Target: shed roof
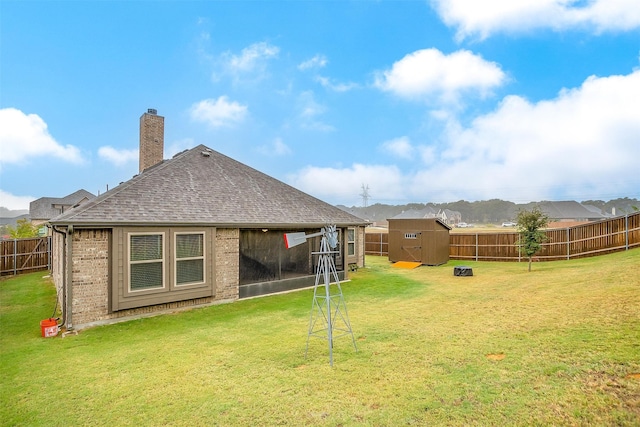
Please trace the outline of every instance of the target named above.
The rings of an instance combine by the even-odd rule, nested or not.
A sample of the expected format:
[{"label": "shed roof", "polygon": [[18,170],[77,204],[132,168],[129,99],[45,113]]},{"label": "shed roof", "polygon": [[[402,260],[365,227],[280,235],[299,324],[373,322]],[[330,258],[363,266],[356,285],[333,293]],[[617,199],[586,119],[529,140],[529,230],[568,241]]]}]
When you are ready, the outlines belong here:
[{"label": "shed roof", "polygon": [[334,224],[339,226],[368,224],[363,220],[205,146],[200,145],[192,149],[187,150],[147,170],[87,203],[62,214],[49,222],[55,225],[201,225],[239,227],[252,227],[261,226],[280,227],[303,226],[312,227]]}]

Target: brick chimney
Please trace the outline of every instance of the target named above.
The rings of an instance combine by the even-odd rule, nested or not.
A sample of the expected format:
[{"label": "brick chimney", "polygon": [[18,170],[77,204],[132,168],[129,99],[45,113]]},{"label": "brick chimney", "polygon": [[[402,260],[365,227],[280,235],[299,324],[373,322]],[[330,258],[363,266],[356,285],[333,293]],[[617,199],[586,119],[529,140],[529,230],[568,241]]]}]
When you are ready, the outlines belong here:
[{"label": "brick chimney", "polygon": [[157,109],[148,109],[140,118],[139,172],[141,173],[145,170],[163,161],[164,137],[164,117],[157,115]]}]

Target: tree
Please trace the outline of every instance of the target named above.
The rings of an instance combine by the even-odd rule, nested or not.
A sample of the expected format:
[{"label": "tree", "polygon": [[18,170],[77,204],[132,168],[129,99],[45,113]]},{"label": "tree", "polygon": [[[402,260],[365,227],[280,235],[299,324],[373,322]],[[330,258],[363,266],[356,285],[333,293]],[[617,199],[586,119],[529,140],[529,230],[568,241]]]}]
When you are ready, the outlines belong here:
[{"label": "tree", "polygon": [[519,211],[516,217],[519,236],[518,244],[520,252],[526,256],[529,260],[528,267],[528,271],[531,271],[532,258],[540,249],[543,242],[547,240],[546,233],[541,230],[548,225],[549,220],[548,216],[541,211],[539,207],[535,207],[530,210],[523,210]]},{"label": "tree", "polygon": [[38,227],[34,225],[27,219],[23,218],[24,219],[18,219],[16,223],[16,227],[8,226],[8,231],[11,238],[23,238],[38,237]]}]

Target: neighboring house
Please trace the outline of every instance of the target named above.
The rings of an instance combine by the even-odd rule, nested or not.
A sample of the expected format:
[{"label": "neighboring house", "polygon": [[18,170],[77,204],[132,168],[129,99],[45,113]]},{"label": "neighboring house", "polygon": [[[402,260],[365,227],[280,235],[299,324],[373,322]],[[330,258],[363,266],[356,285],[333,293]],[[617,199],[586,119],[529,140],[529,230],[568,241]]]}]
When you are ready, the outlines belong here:
[{"label": "neighboring house", "polygon": [[550,223],[553,227],[553,223],[569,223],[574,224],[605,219],[607,217],[595,209],[590,209],[575,201],[548,201],[546,202],[542,202],[538,205],[541,211],[549,217]]},{"label": "neighboring house", "polygon": [[[140,162],[141,173],[98,197],[49,221],[53,230],[53,250],[52,273],[63,312],[63,324],[68,328],[80,328],[146,314],[231,301],[242,298],[313,286],[320,238],[313,237],[305,244],[286,250],[283,233],[303,231],[310,235],[328,224],[336,224],[340,232],[339,246],[334,256],[339,276],[346,277],[349,264],[364,266],[364,230],[367,222],[204,146],[200,145],[176,155],[173,159]],[[153,109],[141,118],[141,158],[145,149],[143,133],[147,119],[158,119]],[[150,138],[151,144],[163,144],[160,138]]]},{"label": "neighboring house", "polygon": [[461,216],[460,212],[454,211],[447,209],[436,209],[430,206],[427,206],[420,210],[410,209],[395,216],[391,219],[440,219],[444,224],[453,225],[461,221]]},{"label": "neighboring house", "polygon": [[439,211],[436,217],[442,220],[445,224],[450,225],[454,225],[458,223],[462,220],[461,213],[457,211],[453,211],[449,209],[445,209]]},{"label": "neighboring house", "polygon": [[415,209],[411,209],[404,211],[401,213],[391,218],[393,219],[408,219],[431,218],[436,218],[439,211],[429,206],[427,206],[419,210]]},{"label": "neighboring house", "polygon": [[45,223],[49,220],[67,211],[75,206],[78,206],[95,198],[96,196],[89,192],[83,189],[81,189],[65,197],[60,198],[48,197],[43,197],[33,201],[30,204],[29,215],[33,224],[38,225]]},{"label": "neighboring house", "polygon": [[601,215],[603,219],[606,218],[611,218],[613,215],[606,212],[601,212],[603,211],[599,208],[595,206],[582,204],[582,206],[593,213],[598,214],[596,215]]}]

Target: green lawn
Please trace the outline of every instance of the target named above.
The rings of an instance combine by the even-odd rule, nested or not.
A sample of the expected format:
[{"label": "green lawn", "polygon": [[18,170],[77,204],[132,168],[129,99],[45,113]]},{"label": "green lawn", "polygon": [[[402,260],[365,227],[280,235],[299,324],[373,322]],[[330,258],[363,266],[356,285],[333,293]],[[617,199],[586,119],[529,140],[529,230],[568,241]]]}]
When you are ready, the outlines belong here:
[{"label": "green lawn", "polygon": [[530,274],[525,263],[464,262],[474,270],[474,277],[453,277],[453,266],[463,262],[406,270],[391,267],[386,258],[367,257],[367,267],[351,275],[343,290],[358,348],[357,353],[346,336],[335,341],[333,367],[329,366],[327,342],[313,338],[306,360],[304,356],[312,292],[307,290],[88,329],[67,337],[41,338],[39,321],[50,316],[55,304],[53,285],[40,272],[0,281],[0,349],[1,353],[0,418],[2,425],[56,426],[103,425],[107,426],[316,425],[340,426],[461,425],[640,425],[640,249],[626,252],[581,260],[535,263]]}]

